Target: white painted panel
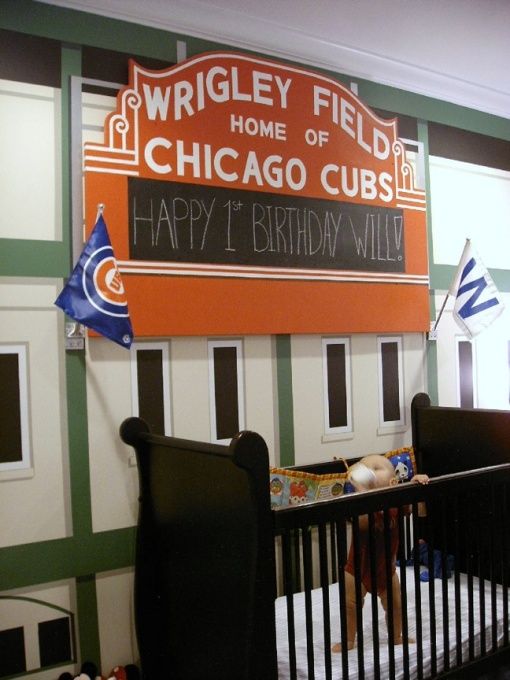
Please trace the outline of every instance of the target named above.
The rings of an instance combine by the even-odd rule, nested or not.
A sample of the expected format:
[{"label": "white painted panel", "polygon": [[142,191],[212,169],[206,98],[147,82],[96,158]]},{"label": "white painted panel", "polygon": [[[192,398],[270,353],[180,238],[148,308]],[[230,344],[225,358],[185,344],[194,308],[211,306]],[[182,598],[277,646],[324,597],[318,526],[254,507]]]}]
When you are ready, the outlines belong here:
[{"label": "white painted panel", "polygon": [[[475,401],[479,408],[510,409],[510,376],[508,354],[508,344],[510,340],[510,294],[500,294],[505,305],[505,309],[492,325],[473,339],[473,357],[476,367]],[[456,337],[465,338],[452,313],[455,298],[450,296],[437,328],[438,399],[440,406],[458,406],[457,378]],[[438,310],[444,301],[444,294],[437,294],[435,301]]]},{"label": "white painted panel", "polygon": [[279,452],[275,425],[277,416],[276,407],[277,403],[275,377],[275,361],[273,357],[273,344],[270,336],[246,336],[244,340],[245,372],[246,402],[246,428],[260,434],[264,439],[268,447],[270,463],[274,465],[279,458]]},{"label": "white painted panel", "polygon": [[99,574],[96,577],[100,647],[101,653],[102,673],[103,677],[111,677],[110,671],[116,666],[124,666],[135,663],[139,665],[138,652],[134,624],[133,592],[134,570],[119,570],[111,572]]},{"label": "white painted panel", "polygon": [[202,441],[210,441],[209,388],[207,339],[202,337],[172,338],[171,352],[172,362],[172,401],[174,410],[172,416],[175,436]]},{"label": "white painted panel", "polygon": [[294,417],[295,460],[296,464],[310,463],[330,459],[339,451],[338,442],[330,444],[322,444],[321,439],[324,421],[322,389],[323,382],[322,363],[322,343],[320,335],[291,336],[292,378]]},{"label": "white painted panel", "polygon": [[60,90],[51,87],[0,80],[0,185],[3,189],[0,193],[0,238],[48,240],[61,240],[61,207]]},{"label": "white painted panel", "polygon": [[58,292],[58,285],[44,280],[31,279],[32,298],[27,295],[28,286],[14,283],[4,286],[2,281],[0,303],[0,343],[25,343],[27,347],[29,393],[29,421],[33,468],[31,477],[14,479],[0,476],[0,516],[4,519],[0,524],[0,547],[60,538],[70,535],[69,478],[65,412],[64,333],[64,318],[53,304]]},{"label": "white painted panel", "polygon": [[476,405],[480,408],[503,409],[510,409],[510,382],[509,359],[510,327],[510,294],[501,294],[505,306],[505,310],[492,325],[474,339],[476,366]]},{"label": "white painted panel", "polygon": [[510,252],[510,173],[472,164],[435,157],[431,157],[430,170],[434,263],[457,265],[461,256],[466,238],[471,238],[486,267],[508,269],[508,252]]},{"label": "white painted panel", "polygon": [[352,435],[324,436],[323,389],[321,346],[321,336],[292,336],[292,374],[294,397],[295,464],[304,464],[330,460],[336,457],[346,459],[371,453],[381,452],[411,444],[410,415],[410,405],[413,394],[425,390],[424,340],[422,334],[403,334],[404,364],[404,387],[405,427],[385,428],[383,432],[379,427],[379,404],[377,346],[377,336],[366,334],[351,335],[353,430]]},{"label": "white painted panel", "polygon": [[106,339],[93,337],[87,340],[87,395],[89,450],[93,531],[110,530],[132,526],[136,523],[137,511],[138,480],[136,467],[128,465],[133,450],[122,442],[119,436],[119,427],[124,419],[132,415],[130,356],[129,351]]}]

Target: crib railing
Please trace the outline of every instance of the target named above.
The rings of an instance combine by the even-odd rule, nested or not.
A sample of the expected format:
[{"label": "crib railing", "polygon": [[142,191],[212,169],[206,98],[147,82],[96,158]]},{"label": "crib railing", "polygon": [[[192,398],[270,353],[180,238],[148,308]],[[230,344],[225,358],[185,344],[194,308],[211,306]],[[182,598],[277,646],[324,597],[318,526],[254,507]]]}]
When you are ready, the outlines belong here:
[{"label": "crib railing", "polygon": [[[468,665],[481,658],[488,662],[509,645],[508,589],[510,557],[509,534],[509,509],[510,464],[432,479],[426,486],[410,483],[382,490],[348,495],[336,500],[274,509],[274,523],[283,597],[277,602],[286,610],[286,629],[279,650],[280,677],[313,679],[354,678],[435,678],[454,671]],[[345,567],[350,551],[357,593],[355,598],[356,644],[354,651],[348,651]],[[391,526],[398,535],[397,570],[400,582],[398,592],[388,595],[386,613],[382,609],[377,590],[392,593]],[[368,565],[369,583],[365,600],[371,606],[362,608],[361,585],[363,564]],[[394,629],[401,598],[402,644],[395,646]],[[381,554],[385,560],[382,570],[376,571]],[[341,653],[332,652],[332,646],[340,641]],[[426,506],[426,515],[421,518],[418,510]],[[430,579],[423,580],[426,568]],[[379,626],[386,617],[387,625]]]}]

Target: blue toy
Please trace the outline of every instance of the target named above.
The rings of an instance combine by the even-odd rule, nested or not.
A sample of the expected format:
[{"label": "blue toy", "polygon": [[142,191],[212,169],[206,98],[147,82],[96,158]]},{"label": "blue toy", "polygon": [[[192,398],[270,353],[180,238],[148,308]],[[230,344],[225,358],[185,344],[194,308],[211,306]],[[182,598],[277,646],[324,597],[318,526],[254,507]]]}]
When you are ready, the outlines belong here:
[{"label": "blue toy", "polygon": [[[420,574],[420,581],[427,582],[430,580],[430,572],[432,571],[433,578],[442,578],[442,560],[441,551],[435,549],[432,552],[432,565],[429,565],[429,549],[426,541],[420,541],[418,546],[412,550],[411,557],[406,563],[409,567],[414,564],[416,558],[418,564],[428,567],[428,569],[422,570]],[[446,567],[445,574],[446,578],[451,578],[454,567],[454,557],[451,555],[446,555]]]}]

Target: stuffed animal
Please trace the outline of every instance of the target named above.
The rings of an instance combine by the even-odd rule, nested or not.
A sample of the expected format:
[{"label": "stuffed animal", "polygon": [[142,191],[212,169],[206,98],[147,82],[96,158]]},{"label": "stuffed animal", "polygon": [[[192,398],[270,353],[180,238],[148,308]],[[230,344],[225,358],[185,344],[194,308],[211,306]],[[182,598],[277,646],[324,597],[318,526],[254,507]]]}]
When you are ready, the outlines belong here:
[{"label": "stuffed animal", "polygon": [[134,664],[128,664],[125,666],[116,666],[111,672],[107,680],[140,680],[140,673],[138,667]]},{"label": "stuffed animal", "polygon": [[97,680],[98,676],[98,672],[97,667],[93,662],[89,661],[85,661],[82,665],[80,671],[80,675],[76,676],[74,680]]},{"label": "stuffed animal", "polygon": [[[409,566],[413,565],[416,559],[419,565],[423,565],[429,568],[420,572],[420,581],[427,582],[430,580],[430,572],[433,578],[442,578],[442,552],[436,549],[432,551],[432,565],[429,564],[429,550],[428,545],[425,541],[420,540],[417,548],[413,548],[411,558],[405,563]],[[454,567],[454,557],[451,555],[446,555],[446,567],[445,574],[446,578],[451,578]]]},{"label": "stuffed animal", "polygon": [[[98,675],[97,667],[93,662],[85,661],[81,667],[79,675],[73,677],[72,673],[66,672],[62,673],[59,677],[59,680],[105,680],[102,676]],[[108,676],[108,680],[140,680],[140,672],[138,668],[135,664],[129,664],[125,666],[117,666],[113,668]]]},{"label": "stuffed animal", "polygon": [[407,465],[403,461],[399,461],[395,466],[395,474],[398,481],[403,481],[408,479],[409,475],[409,469]]}]

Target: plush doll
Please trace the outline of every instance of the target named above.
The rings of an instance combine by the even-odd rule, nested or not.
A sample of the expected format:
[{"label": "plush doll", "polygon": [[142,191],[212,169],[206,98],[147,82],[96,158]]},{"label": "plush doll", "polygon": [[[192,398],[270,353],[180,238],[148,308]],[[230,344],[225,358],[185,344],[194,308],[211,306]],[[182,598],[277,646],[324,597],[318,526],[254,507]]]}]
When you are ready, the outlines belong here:
[{"label": "plush doll", "polygon": [[103,680],[102,676],[98,675],[98,671],[97,667],[94,663],[89,661],[86,661],[82,664],[79,675],[73,677],[70,673],[63,673],[59,678],[59,680]]},{"label": "plush doll", "polygon": [[108,680],[140,680],[140,673],[138,667],[134,664],[128,664],[125,666],[116,666],[110,673]]}]

